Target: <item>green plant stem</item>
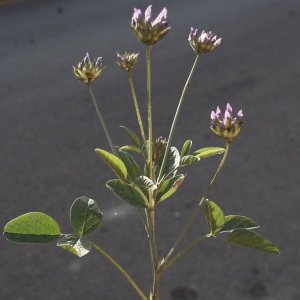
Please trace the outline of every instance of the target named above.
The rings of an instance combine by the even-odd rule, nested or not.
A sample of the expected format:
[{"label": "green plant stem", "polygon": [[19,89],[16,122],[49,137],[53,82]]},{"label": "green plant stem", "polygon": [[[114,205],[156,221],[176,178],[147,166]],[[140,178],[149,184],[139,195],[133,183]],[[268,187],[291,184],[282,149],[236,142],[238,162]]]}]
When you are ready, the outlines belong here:
[{"label": "green plant stem", "polygon": [[[153,173],[152,154],[152,142],[153,138],[152,125],[152,114],[151,93],[151,61],[150,57],[151,47],[150,45],[146,45],[146,57],[147,77],[147,100],[148,120],[148,161],[149,173],[149,177],[153,182]],[[154,207],[154,203],[153,194],[152,196],[150,192],[149,197],[150,207]]]},{"label": "green plant stem", "polygon": [[184,87],[178,104],[174,117],[170,131],[164,156],[162,164],[158,178],[158,182],[160,181],[163,175],[163,171],[165,166],[168,155],[169,150],[171,146],[172,141],[175,130],[176,125],[179,115],[182,106],[187,90],[190,85],[191,79],[193,75],[197,65],[200,58],[200,54],[198,54],[195,60],[191,70]]},{"label": "green plant stem", "polygon": [[158,263],[158,259],[156,243],[155,226],[155,210],[151,210],[149,214],[149,218],[150,226],[149,230],[150,232],[150,240],[152,249],[154,265],[156,267]]},{"label": "green plant stem", "polygon": [[161,271],[156,271],[155,274],[155,278],[153,290],[153,300],[158,300],[159,283],[160,279]]},{"label": "green plant stem", "polygon": [[113,144],[106,126],[104,120],[102,116],[98,105],[93,91],[90,84],[89,86],[88,84],[89,89],[93,102],[95,108],[99,119],[101,124],[103,128],[107,139],[109,143],[111,149],[114,155],[118,157],[119,156]]},{"label": "green plant stem", "polygon": [[126,278],[131,284],[143,300],[147,300],[147,298],[140,289],[134,281],[124,269],[110,256],[101,248],[96,245],[93,243],[91,243],[93,248],[95,249],[101,254],[117,268]]},{"label": "green plant stem", "polygon": [[[151,260],[153,279],[153,300],[158,300],[159,273],[157,272],[158,260],[155,231],[155,211],[154,209],[155,203],[153,195],[153,190],[149,188],[149,209],[148,213],[149,231],[149,237],[148,235],[150,246]],[[151,61],[150,57],[151,47],[150,45],[146,45],[146,55],[147,77],[147,100],[148,122],[148,158],[149,178],[154,182],[153,166],[152,159],[153,148],[152,141],[153,143],[152,120],[152,115],[151,92]]]},{"label": "green plant stem", "polygon": [[166,257],[164,262],[161,267],[161,269],[165,269],[165,265],[167,265],[169,259],[183,238],[190,227],[194,221],[200,210],[202,206],[210,191],[222,169],[226,160],[229,150],[230,146],[230,142],[226,142],[226,146],[224,154],[219,166],[205,193],[202,198],[194,212],[177,240]]},{"label": "green plant stem", "polygon": [[[159,277],[158,272],[157,274],[158,259],[156,242],[155,229],[155,212],[153,208],[153,210],[149,210],[147,209],[146,213],[148,225],[149,233],[148,232],[148,237],[150,249],[150,253],[152,270],[153,290],[154,291],[158,291]],[[154,292],[153,296],[154,298],[152,299],[159,299],[154,297],[154,296],[159,294]]]},{"label": "green plant stem", "polygon": [[150,252],[150,259],[151,263],[152,277],[153,282],[154,282],[155,274],[155,268],[156,268],[154,264],[154,259],[153,250],[151,242],[151,233],[150,226],[150,218],[148,209],[145,209],[146,222],[148,230],[147,233],[147,237],[149,242]]},{"label": "green plant stem", "polygon": [[212,237],[208,234],[200,237],[196,239],[189,244],[183,249],[179,252],[170,260],[162,267],[160,271],[163,272],[165,270],[173,263],[178,259],[186,252],[195,245],[206,238]]},{"label": "green plant stem", "polygon": [[135,108],[139,125],[142,138],[144,143],[146,142],[146,139],[144,130],[142,121],[138,104],[134,87],[132,77],[130,69],[128,72],[127,71],[130,86],[134,103]]}]

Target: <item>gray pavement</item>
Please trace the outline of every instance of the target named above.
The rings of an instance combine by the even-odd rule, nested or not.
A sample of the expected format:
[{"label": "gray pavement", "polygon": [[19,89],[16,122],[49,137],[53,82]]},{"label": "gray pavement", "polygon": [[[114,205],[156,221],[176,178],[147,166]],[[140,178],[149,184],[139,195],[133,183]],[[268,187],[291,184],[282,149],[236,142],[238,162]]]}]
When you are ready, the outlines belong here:
[{"label": "gray pavement", "polygon": [[[300,66],[299,52],[300,0],[241,0],[181,1],[152,1],[155,15],[166,5],[172,29],[168,36],[160,43],[154,46],[152,51],[153,97],[155,136],[167,135],[184,82],[192,65],[195,56],[187,41],[190,26],[211,31],[223,38],[221,47],[202,57],[189,89],[175,136],[174,145],[180,147],[187,138],[193,140],[193,149],[209,146],[223,146],[223,142],[210,133],[208,127],[211,110],[230,102],[235,110],[244,109],[245,125],[240,137],[233,143],[229,158],[209,198],[221,206],[226,214],[246,215],[260,224],[259,233],[273,241],[281,249],[281,255],[277,256],[237,246],[225,246],[214,240],[200,243],[162,275],[160,300],[240,299],[289,300],[300,299],[300,257],[299,152]],[[103,131],[99,126],[87,89],[73,78],[70,68],[88,51],[92,57],[102,56],[107,69],[94,85],[94,90],[115,144],[122,146],[128,141],[120,129],[119,124],[138,130],[126,75],[115,64],[115,52],[140,51],[139,63],[133,73],[142,112],[145,117],[145,93],[144,50],[131,31],[129,24],[134,7],[145,9],[150,2],[132,1],[61,0],[57,1],[29,1],[0,6],[0,135],[1,139],[0,172],[0,224],[2,229],[10,219],[29,211],[42,211],[50,215],[60,223],[63,233],[72,231],[68,219],[70,205],[79,196],[86,195],[98,202],[104,214],[102,228],[92,236],[92,240],[100,245],[128,270],[147,295],[150,287],[151,279],[147,241],[135,209],[125,205],[105,187],[105,182],[115,176],[93,151],[96,147],[108,149]],[[94,251],[80,260],[53,245],[41,246],[11,244],[1,237],[0,242],[0,300],[110,299],[139,299],[132,287],[113,267]],[[203,161],[188,170],[186,179],[175,197],[157,207],[157,227],[159,255],[165,255],[188,219],[211,178],[220,158],[216,157]],[[207,231],[202,212],[188,234],[187,241]]]}]

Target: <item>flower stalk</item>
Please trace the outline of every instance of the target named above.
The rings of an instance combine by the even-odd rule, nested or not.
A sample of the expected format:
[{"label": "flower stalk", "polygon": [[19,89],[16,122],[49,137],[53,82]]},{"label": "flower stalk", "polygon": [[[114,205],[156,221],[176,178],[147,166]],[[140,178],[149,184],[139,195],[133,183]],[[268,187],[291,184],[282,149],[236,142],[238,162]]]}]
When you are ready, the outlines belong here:
[{"label": "flower stalk", "polygon": [[145,133],[144,131],[143,124],[139,108],[133,83],[131,71],[130,70],[127,72],[129,81],[130,87],[132,94],[133,99],[136,113],[138,122],[139,124],[141,135],[144,143],[145,145],[146,139]]},{"label": "flower stalk", "polygon": [[158,182],[162,179],[163,173],[168,155],[169,149],[170,149],[177,122],[182,105],[187,91],[190,85],[191,80],[195,70],[200,58],[200,54],[198,54],[195,60],[189,75],[185,84],[179,101],[173,120],[168,139],[166,149],[163,160],[162,165],[158,178]]},{"label": "flower stalk", "polygon": [[112,142],[112,140],[110,136],[107,128],[103,118],[101,114],[100,109],[98,105],[93,91],[90,84],[88,85],[89,89],[93,102],[97,115],[101,124],[103,128],[107,139],[109,143],[111,149],[114,155],[118,157],[118,154]]}]

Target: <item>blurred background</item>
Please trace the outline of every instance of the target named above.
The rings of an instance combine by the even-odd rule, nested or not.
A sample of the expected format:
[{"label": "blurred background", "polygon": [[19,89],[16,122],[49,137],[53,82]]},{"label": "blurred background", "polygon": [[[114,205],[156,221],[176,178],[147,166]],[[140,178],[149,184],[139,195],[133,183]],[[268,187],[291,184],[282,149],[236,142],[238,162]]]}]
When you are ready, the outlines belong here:
[{"label": "blurred background", "polygon": [[[96,200],[104,214],[103,222],[99,230],[91,236],[91,240],[102,247],[124,267],[148,296],[151,284],[151,275],[148,246],[143,226],[135,209],[126,205],[109,191],[104,184],[115,176],[94,152],[95,148],[110,149],[99,124],[87,87],[76,80],[72,73],[72,66],[83,58],[87,51],[92,58],[102,56],[106,70],[92,86],[115,145],[121,146],[130,142],[119,126],[124,125],[138,132],[137,124],[126,73],[115,64],[117,52],[140,52],[138,63],[133,70],[133,77],[144,120],[146,113],[145,48],[137,40],[129,26],[134,7],[144,10],[151,3],[154,19],[166,5],[171,27],[169,34],[152,49],[152,67],[154,135],[167,137],[181,92],[196,55],[187,41],[190,27],[212,31],[222,38],[222,45],[209,54],[202,56],[187,93],[174,138],[174,145],[181,149],[185,139],[193,140],[193,150],[209,146],[224,146],[224,142],[211,134],[209,128],[210,112],[218,106],[223,110],[229,101],[235,112],[243,108],[245,122],[243,131],[232,145],[227,162],[210,196],[227,214],[246,215],[262,226],[257,232],[275,243],[282,252],[278,256],[233,245],[225,245],[210,239],[197,245],[162,275],[160,298],[166,300],[234,299],[299,300],[300,256],[299,151],[300,65],[299,52],[300,0],[216,0],[114,1],[78,0],[0,1],[0,167],[0,224],[2,229],[9,220],[29,211],[41,211],[50,215],[60,224],[62,232],[73,232],[68,218],[70,206],[77,197],[84,195]],[[47,246],[13,244],[0,238],[0,300],[110,299],[139,299],[138,295],[118,271],[95,251],[80,259],[51,244]],[[222,157],[212,157],[186,169],[187,175],[184,183],[174,197],[157,206],[157,238],[160,257],[165,255],[188,220],[210,181]],[[204,215],[202,211],[190,230],[185,242],[207,232]]]}]

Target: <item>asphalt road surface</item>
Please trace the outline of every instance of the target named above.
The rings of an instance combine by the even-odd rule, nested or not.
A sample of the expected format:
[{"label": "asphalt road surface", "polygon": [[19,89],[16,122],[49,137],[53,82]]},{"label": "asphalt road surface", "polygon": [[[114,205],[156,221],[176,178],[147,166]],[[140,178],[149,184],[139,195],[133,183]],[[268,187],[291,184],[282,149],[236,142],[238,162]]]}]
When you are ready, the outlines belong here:
[{"label": "asphalt road surface", "polygon": [[[282,250],[279,256],[231,245],[226,246],[212,239],[197,245],[162,275],[159,299],[168,300],[241,299],[300,300],[300,220],[299,188],[300,126],[300,61],[299,56],[300,0],[211,0],[167,1],[152,1],[155,16],[166,5],[172,29],[165,39],[153,47],[152,56],[154,136],[167,136],[181,91],[196,56],[187,42],[190,27],[211,30],[222,39],[222,44],[214,51],[202,57],[191,83],[174,138],[174,145],[180,148],[186,139],[192,139],[194,150],[209,146],[224,146],[223,141],[212,135],[209,130],[210,112],[220,105],[223,109],[229,100],[235,111],[243,109],[245,120],[244,129],[232,146],[225,166],[210,196],[228,214],[246,215],[262,225],[258,232],[275,243]],[[106,69],[93,86],[106,122],[115,144],[122,146],[129,141],[118,126],[125,125],[138,131],[126,74],[116,66],[115,52],[140,51],[139,63],[132,71],[143,116],[146,116],[145,54],[143,45],[138,42],[129,25],[134,6],[145,10],[150,1],[135,1],[57,0],[53,1],[26,1],[0,5],[0,167],[0,224],[2,229],[9,220],[29,211],[43,211],[57,220],[63,232],[70,232],[69,207],[77,197],[85,195],[97,201],[104,214],[103,225],[90,239],[105,249],[130,273],[147,296],[150,290],[151,278],[147,240],[136,210],[124,204],[105,187],[105,183],[115,176],[94,152],[95,148],[109,149],[104,133],[99,123],[86,87],[74,79],[71,66],[81,60],[87,51],[93,57],[102,56]],[[13,245],[1,237],[0,242],[0,300],[119,299],[139,299],[138,295],[118,271],[94,251],[80,259],[53,245]],[[179,232],[190,217],[220,161],[220,157],[214,157],[203,161],[187,170],[186,180],[174,197],[157,206],[157,232],[159,255],[164,255],[175,241]],[[190,230],[186,242],[207,231],[202,211]]]}]

